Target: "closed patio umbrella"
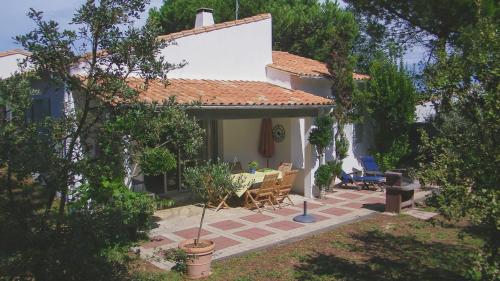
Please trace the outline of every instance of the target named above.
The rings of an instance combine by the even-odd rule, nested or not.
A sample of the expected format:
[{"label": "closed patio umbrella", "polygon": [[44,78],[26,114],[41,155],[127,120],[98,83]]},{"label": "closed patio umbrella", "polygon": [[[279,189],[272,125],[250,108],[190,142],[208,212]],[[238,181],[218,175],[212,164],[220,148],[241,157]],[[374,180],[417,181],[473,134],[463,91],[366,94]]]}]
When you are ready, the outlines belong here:
[{"label": "closed patio umbrella", "polygon": [[273,156],[275,151],[275,146],[272,134],[272,120],[269,118],[264,118],[266,119],[262,119],[260,136],[259,147],[259,152],[263,157],[267,158],[267,161],[266,166],[269,167],[269,158]]}]

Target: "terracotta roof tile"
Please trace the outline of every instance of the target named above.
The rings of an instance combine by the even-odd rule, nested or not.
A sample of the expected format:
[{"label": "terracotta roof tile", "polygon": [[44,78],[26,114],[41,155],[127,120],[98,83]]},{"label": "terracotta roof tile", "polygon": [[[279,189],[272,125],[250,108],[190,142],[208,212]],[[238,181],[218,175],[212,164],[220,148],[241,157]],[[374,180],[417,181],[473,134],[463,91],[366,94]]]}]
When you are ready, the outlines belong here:
[{"label": "terracotta roof tile", "polygon": [[29,56],[32,54],[29,52],[24,50],[18,49],[11,49],[13,50],[9,50],[0,52],[0,57],[5,57],[7,56],[20,54],[22,55]]},{"label": "terracotta roof tile", "polygon": [[158,39],[165,40],[174,40],[183,37],[201,33],[204,32],[210,32],[210,31],[222,29],[234,26],[255,22],[271,18],[271,14],[267,13],[266,14],[262,14],[242,19],[231,21],[216,24],[209,26],[202,27],[194,29],[186,30],[173,33],[165,35],[159,36]]},{"label": "terracotta roof tile", "polygon": [[[332,100],[301,91],[283,88],[266,82],[252,81],[204,80],[186,79],[169,79],[169,85],[166,86],[159,81],[151,81],[146,91],[141,93],[140,99],[147,102],[161,102],[174,95],[179,103],[188,103],[199,102],[204,106],[229,106],[233,105],[244,106],[283,106],[306,105],[329,105],[334,104]],[[132,87],[139,87],[143,84],[143,80],[139,78],[132,78],[129,80]]]},{"label": "terracotta roof tile", "polygon": [[[270,67],[291,73],[295,75],[302,76],[315,77],[330,76],[326,65],[319,61],[295,55],[286,52],[278,51],[273,51],[272,55],[273,63],[267,66]],[[370,79],[368,75],[353,73],[353,78],[356,80],[363,80]]]}]

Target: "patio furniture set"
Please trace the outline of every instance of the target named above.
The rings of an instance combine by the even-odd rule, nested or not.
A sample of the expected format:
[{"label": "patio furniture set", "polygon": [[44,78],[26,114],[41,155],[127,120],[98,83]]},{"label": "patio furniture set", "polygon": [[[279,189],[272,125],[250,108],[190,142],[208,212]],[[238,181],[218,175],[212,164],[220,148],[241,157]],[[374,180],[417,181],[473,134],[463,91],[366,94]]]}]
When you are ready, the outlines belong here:
[{"label": "patio furniture set", "polygon": [[[232,166],[233,180],[241,182],[241,187],[233,193],[239,198],[244,197],[244,206],[249,209],[256,208],[260,213],[265,205],[269,205],[275,210],[277,205],[280,209],[287,199],[293,206],[294,202],[290,199],[289,194],[292,189],[298,170],[292,170],[292,163],[281,163],[277,170],[271,169],[264,169],[250,173],[244,172],[240,162],[235,162]],[[225,207],[229,207],[226,201],[232,194],[227,194],[217,202],[211,205],[216,207],[216,211]]]},{"label": "patio furniture set", "polygon": [[[232,166],[233,180],[242,182],[242,187],[233,193],[239,198],[244,197],[244,207],[251,209],[256,209],[260,213],[266,205],[271,206],[275,211],[276,207],[281,208],[286,198],[292,205],[294,204],[289,196],[298,172],[297,170],[292,170],[292,163],[281,163],[277,170],[271,169],[264,169],[250,173],[244,172],[240,162],[234,162]],[[362,156],[361,160],[364,171],[355,171],[352,173],[341,172],[339,186],[343,187],[352,186],[359,190],[364,188],[369,189],[378,188],[382,191],[387,190],[386,195],[386,210],[392,212],[399,212],[402,208],[413,206],[413,199],[414,189],[418,187],[417,184],[412,183],[404,179],[402,170],[382,172],[375,160],[372,156]],[[228,194],[213,206],[218,210],[225,207],[229,207],[226,201],[232,194]]]}]

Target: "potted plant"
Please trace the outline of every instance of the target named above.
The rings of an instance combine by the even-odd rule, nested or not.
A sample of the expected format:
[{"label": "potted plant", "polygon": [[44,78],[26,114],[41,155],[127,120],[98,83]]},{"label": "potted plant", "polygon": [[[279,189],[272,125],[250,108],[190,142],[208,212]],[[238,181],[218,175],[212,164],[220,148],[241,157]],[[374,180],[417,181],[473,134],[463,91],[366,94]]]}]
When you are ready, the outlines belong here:
[{"label": "potted plant", "polygon": [[325,165],[325,159],[324,154],[327,147],[333,143],[333,135],[332,128],[334,120],[331,116],[327,115],[323,115],[316,118],[314,124],[315,122],[315,127],[311,131],[308,138],[309,142],[315,147],[320,161],[320,165]]},{"label": "potted plant", "polygon": [[251,174],[255,174],[256,170],[258,169],[258,165],[257,161],[253,161],[248,164],[249,171]]},{"label": "potted plant", "polygon": [[342,164],[343,164],[342,160],[335,160],[328,162],[328,164],[331,168],[332,174],[332,176],[330,180],[329,186],[333,186],[336,178],[340,178],[340,176],[342,172]]},{"label": "potted plant", "polygon": [[323,165],[322,165],[316,170],[315,175],[315,184],[318,188],[320,192],[319,197],[320,199],[324,199],[326,193],[326,189],[329,185],[332,178],[332,169],[330,165],[326,164],[325,164]]},{"label": "potted plant", "polygon": [[186,265],[188,278],[195,279],[206,277],[211,274],[211,261],[215,245],[213,241],[200,239],[205,214],[208,204],[234,191],[240,187],[238,182],[233,181],[230,169],[230,165],[222,162],[218,163],[209,162],[204,165],[187,168],[184,173],[184,184],[201,199],[203,208],[198,231],[196,238],[183,241],[179,244],[179,248],[184,251],[187,255]]}]

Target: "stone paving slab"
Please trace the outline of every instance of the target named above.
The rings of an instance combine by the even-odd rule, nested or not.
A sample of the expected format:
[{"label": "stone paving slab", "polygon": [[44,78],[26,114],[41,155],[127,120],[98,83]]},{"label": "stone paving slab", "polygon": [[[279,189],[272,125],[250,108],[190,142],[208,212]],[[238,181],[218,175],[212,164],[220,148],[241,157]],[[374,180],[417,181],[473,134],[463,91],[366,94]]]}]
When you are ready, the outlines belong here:
[{"label": "stone paving slab", "polygon": [[[290,239],[295,239],[359,219],[384,209],[385,197],[385,192],[363,190],[359,191],[342,189],[336,189],[328,194],[324,200],[304,198],[298,195],[290,195],[294,204],[275,209],[267,208],[261,213],[240,207],[221,210],[217,212],[213,210],[207,210],[202,234],[203,238],[215,241],[216,248],[213,259],[218,259],[240,254],[247,251],[265,248]],[[153,256],[156,249],[165,249],[175,247],[183,240],[196,237],[202,207],[188,206],[186,210],[160,211],[157,227],[150,232],[151,241],[144,244],[139,247],[142,257],[147,258]],[[316,222],[311,224],[303,224],[292,221],[294,216],[302,214],[303,200],[307,200],[309,213],[316,218]],[[173,264],[165,261],[151,260],[152,264],[162,269],[169,269]],[[415,194],[415,200],[423,198],[428,193],[421,191]]]}]

